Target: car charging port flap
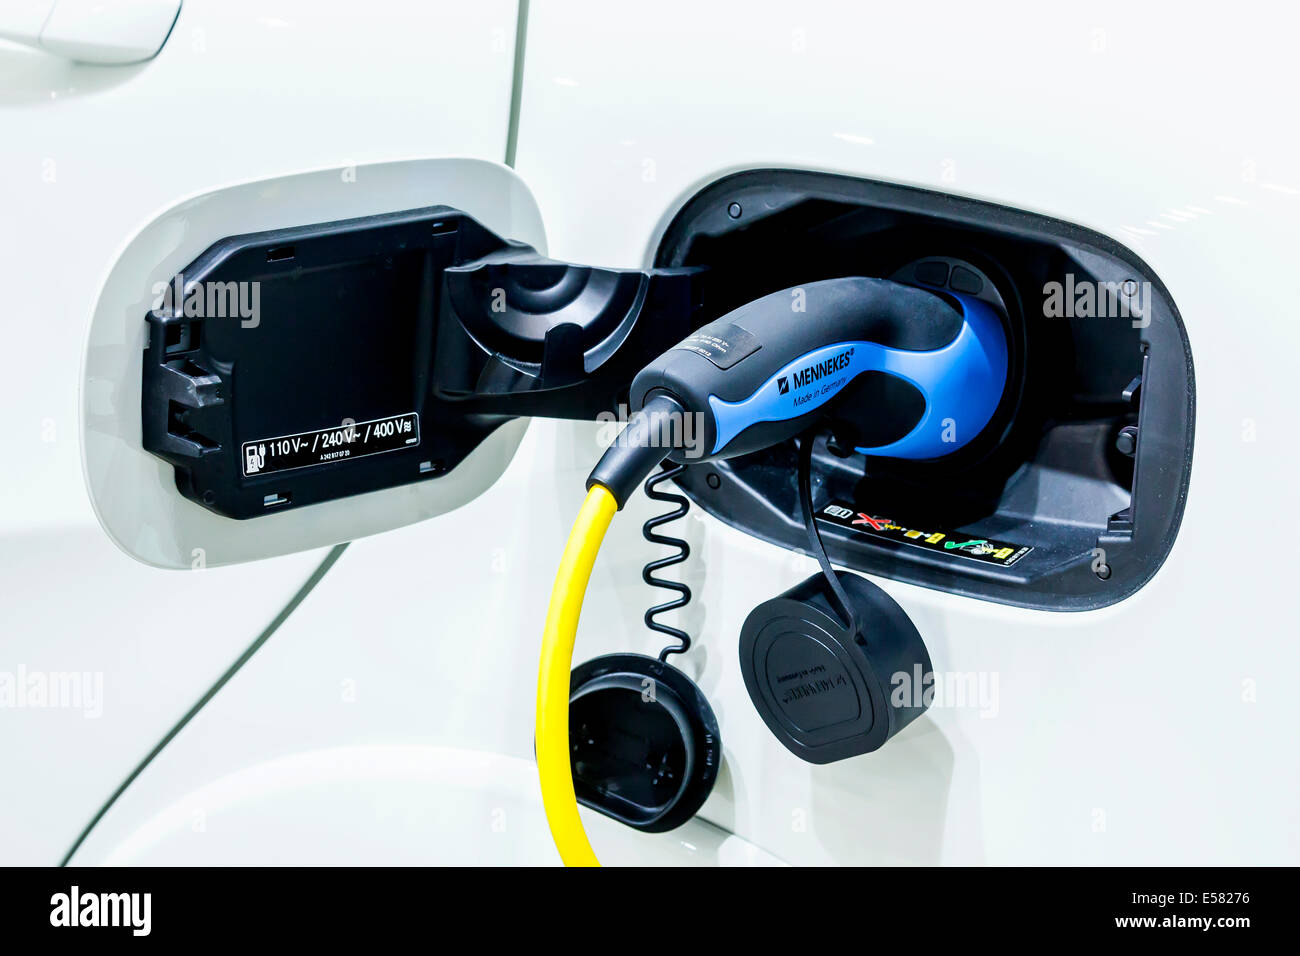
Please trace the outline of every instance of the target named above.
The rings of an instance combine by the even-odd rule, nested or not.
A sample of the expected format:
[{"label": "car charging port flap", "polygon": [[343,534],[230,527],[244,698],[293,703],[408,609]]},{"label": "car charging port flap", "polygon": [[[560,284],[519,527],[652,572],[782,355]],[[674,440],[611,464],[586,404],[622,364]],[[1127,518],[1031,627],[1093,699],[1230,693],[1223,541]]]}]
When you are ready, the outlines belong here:
[{"label": "car charging port flap", "polygon": [[492,232],[470,217],[446,206],[222,238],[174,278],[146,318],[149,334],[143,362],[142,431],[144,447],[173,466],[178,490],[197,504],[226,517],[243,519],[446,475],[505,420],[536,415],[590,419],[617,412],[635,370],[691,330],[701,269],[611,270],[557,262]]}]

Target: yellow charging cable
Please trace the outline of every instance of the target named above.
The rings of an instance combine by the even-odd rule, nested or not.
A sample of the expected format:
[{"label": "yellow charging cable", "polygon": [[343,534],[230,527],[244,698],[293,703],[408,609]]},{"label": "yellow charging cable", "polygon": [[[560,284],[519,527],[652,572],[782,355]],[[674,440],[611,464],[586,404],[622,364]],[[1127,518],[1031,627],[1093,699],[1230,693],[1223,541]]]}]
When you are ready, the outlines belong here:
[{"label": "yellow charging cable", "polygon": [[569,706],[572,658],[581,607],[596,555],[618,506],[615,496],[602,485],[593,484],[577,517],[561,559],[547,612],[539,667],[535,743],[544,807],[553,839],[566,866],[599,866],[579,816],[571,770],[569,735]]},{"label": "yellow charging cable", "polygon": [[684,413],[678,401],[667,394],[650,399],[632,418],[615,443],[608,447],[587,482],[589,490],[566,544],[552,592],[544,630],[539,667],[535,743],[544,808],[553,839],[564,863],[569,866],[599,866],[579,816],[571,769],[569,719],[572,657],[581,608],[598,550],[615,513],[644,478],[664,459],[666,451],[660,439],[665,425]]}]

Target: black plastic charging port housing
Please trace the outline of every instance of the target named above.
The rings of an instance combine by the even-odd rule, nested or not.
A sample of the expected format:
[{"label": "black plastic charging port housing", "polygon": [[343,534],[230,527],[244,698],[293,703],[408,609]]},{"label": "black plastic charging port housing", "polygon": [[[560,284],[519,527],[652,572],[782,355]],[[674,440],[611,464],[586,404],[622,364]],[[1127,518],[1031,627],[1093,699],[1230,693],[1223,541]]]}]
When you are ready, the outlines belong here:
[{"label": "black plastic charging port housing", "polygon": [[455,467],[502,422],[524,415],[590,419],[617,409],[636,370],[691,331],[696,299],[697,268],[652,271],[600,269],[548,260],[529,246],[500,237],[463,212],[442,206],[226,238],[214,244],[177,276],[146,317],[150,334],[143,359],[142,446],[172,465],[181,494],[220,515],[243,519],[442,476]]},{"label": "black plastic charging port housing", "polygon": [[[700,320],[708,321],[771,291],[838,276],[878,276],[985,298],[1005,316],[1011,351],[1011,379],[993,421],[972,443],[943,459],[909,462],[866,457],[835,443],[815,464],[824,480],[815,500],[826,546],[834,562],[844,567],[999,603],[1053,610],[1083,610],[1107,606],[1135,592],[1155,573],[1171,549],[1181,520],[1190,474],[1195,403],[1192,358],[1183,323],[1167,290],[1146,264],[1118,242],[1073,224],[976,200],[824,173],[759,168],[713,182],[685,204],[665,229],[654,260],[657,267],[708,266],[701,288]],[[802,548],[805,540],[795,487],[796,443],[791,442],[726,462],[691,465],[677,481],[698,505],[736,528],[787,548]]]}]

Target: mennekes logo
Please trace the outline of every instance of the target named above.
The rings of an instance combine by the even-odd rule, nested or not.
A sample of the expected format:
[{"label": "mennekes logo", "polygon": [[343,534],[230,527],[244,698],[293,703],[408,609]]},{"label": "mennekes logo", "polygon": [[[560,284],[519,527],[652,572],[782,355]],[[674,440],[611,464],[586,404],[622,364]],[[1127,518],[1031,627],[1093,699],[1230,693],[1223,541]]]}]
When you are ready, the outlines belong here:
[{"label": "mennekes logo", "polygon": [[130,927],[134,936],[148,936],[151,931],[151,893],[81,893],[77,885],[73,885],[68,893],[56,893],[51,898],[50,924],[55,927]]},{"label": "mennekes logo", "polygon": [[[854,350],[850,347],[832,357],[805,367],[789,376],[795,389],[802,388],[819,380],[824,377],[837,373],[847,368],[850,363]],[[778,382],[780,394],[785,394],[789,388],[783,376]]]}]

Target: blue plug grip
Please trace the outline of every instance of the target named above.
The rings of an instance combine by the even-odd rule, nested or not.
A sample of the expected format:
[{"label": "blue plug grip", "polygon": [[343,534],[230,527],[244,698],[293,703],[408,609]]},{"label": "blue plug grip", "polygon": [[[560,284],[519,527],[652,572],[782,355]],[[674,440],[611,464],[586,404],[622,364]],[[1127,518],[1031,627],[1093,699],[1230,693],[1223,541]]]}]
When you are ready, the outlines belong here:
[{"label": "blue plug grip", "polygon": [[963,308],[964,324],[957,336],[943,348],[927,351],[909,351],[864,341],[847,341],[821,347],[792,360],[746,399],[728,403],[711,394],[708,400],[716,422],[717,438],[711,454],[716,454],[745,429],[760,422],[784,421],[807,414],[831,400],[860,373],[879,370],[900,377],[915,386],[925,398],[925,412],[910,433],[887,445],[856,449],[864,454],[913,460],[938,458],[956,451],[973,439],[989,422],[1003,394],[1008,370],[1007,344],[1001,319],[989,304],[967,295],[953,294]]}]

